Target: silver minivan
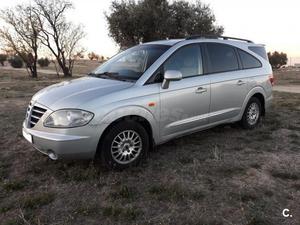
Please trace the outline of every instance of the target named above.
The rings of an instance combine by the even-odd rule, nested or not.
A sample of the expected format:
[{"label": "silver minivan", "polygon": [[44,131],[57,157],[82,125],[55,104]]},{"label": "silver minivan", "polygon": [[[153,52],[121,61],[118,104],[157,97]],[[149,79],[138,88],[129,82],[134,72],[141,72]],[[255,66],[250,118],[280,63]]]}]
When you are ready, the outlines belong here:
[{"label": "silver minivan", "polygon": [[25,120],[23,124],[23,136],[38,150],[54,160],[68,158],[81,158],[91,159],[98,155],[106,167],[122,169],[139,163],[153,146],[166,142],[173,138],[213,127],[220,124],[239,122],[244,128],[251,129],[255,127],[270,105],[272,98],[273,75],[264,46],[242,39],[219,36],[215,37],[193,36],[185,39],[165,40],[146,43],[130,48],[116,55],[87,76],[53,85],[43,89],[34,95],[28,107]]}]

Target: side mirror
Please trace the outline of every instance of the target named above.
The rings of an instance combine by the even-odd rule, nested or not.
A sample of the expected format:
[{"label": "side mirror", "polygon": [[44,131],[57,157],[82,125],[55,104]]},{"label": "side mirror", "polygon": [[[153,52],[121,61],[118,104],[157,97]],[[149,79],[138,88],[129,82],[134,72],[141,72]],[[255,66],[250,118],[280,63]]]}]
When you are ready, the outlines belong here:
[{"label": "side mirror", "polygon": [[182,73],[180,71],[174,70],[168,70],[166,71],[165,71],[164,75],[164,79],[162,85],[162,89],[168,89],[169,87],[170,80],[171,81],[178,81],[182,79]]}]

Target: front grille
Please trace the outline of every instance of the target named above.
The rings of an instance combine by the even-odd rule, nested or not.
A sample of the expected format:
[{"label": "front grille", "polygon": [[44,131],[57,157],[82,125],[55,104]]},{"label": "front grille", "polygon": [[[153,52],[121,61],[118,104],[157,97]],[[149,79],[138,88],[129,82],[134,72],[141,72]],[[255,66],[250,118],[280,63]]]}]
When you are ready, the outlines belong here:
[{"label": "front grille", "polygon": [[39,120],[47,110],[46,109],[39,106],[34,105],[31,103],[30,103],[27,109],[26,117],[28,126],[29,127],[31,128],[34,127]]}]

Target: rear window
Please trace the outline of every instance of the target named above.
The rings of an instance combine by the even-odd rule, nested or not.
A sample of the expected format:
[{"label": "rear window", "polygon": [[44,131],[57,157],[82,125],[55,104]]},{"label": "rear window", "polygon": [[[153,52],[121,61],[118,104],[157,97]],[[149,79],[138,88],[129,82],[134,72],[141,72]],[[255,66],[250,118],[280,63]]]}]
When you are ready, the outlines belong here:
[{"label": "rear window", "polygon": [[248,49],[262,57],[263,58],[267,60],[268,60],[268,58],[265,48],[261,46],[251,46],[247,48],[250,48]]},{"label": "rear window", "polygon": [[207,43],[207,48],[211,65],[211,67],[210,72],[213,73],[230,71],[237,70],[239,69],[238,60],[234,48],[228,45],[221,44],[217,43]]},{"label": "rear window", "polygon": [[240,56],[240,58],[242,62],[243,68],[246,69],[256,68],[261,67],[261,62],[253,56],[250,54],[242,50],[238,49],[238,52]]}]

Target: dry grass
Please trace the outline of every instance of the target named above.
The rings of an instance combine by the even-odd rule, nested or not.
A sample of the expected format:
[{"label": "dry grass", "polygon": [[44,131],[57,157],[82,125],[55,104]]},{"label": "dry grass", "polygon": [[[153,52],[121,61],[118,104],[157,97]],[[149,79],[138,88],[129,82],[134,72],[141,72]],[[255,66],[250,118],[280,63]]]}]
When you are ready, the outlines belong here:
[{"label": "dry grass", "polygon": [[[76,74],[81,75],[86,74],[90,72],[101,64],[99,61],[83,60],[77,60],[79,61],[75,61],[74,69],[73,70],[73,74]],[[48,67],[43,68],[43,69],[54,70],[55,70],[55,66],[52,62]]]},{"label": "dry grass", "polygon": [[278,85],[300,85],[300,69],[294,68],[286,68],[284,69],[276,70],[273,72],[275,77],[275,83]]},{"label": "dry grass", "polygon": [[[114,171],[105,171],[94,162],[84,161],[52,161],[37,152],[22,138],[21,127],[26,106],[33,93],[45,86],[60,81],[54,76],[41,76],[37,82],[15,71],[0,70],[0,117],[1,136],[0,143],[0,224],[148,224],[234,224],[257,225],[277,224],[296,225],[300,222],[300,94],[274,93],[274,103],[272,109],[257,129],[250,131],[234,126],[222,126],[174,140],[159,147],[149,155],[148,161],[139,167],[120,172]],[[285,218],[280,214],[284,208],[290,208],[293,218]]]}]

